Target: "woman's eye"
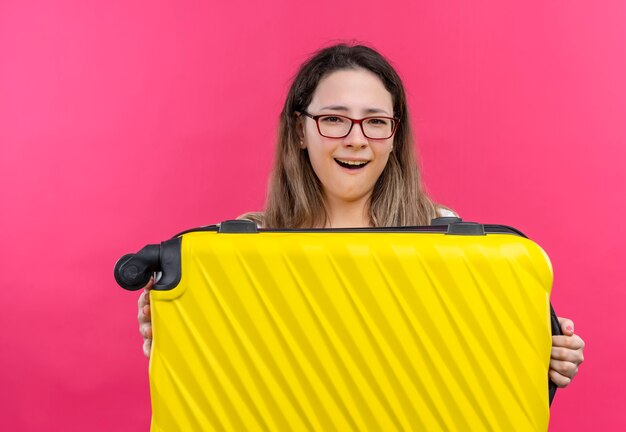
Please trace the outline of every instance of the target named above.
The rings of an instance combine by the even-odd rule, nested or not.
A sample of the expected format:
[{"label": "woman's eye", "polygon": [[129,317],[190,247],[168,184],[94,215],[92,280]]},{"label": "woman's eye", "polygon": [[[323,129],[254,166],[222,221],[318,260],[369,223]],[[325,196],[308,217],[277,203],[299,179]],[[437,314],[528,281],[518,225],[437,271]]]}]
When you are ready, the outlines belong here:
[{"label": "woman's eye", "polygon": [[368,124],[372,125],[373,126],[385,126],[389,125],[389,120],[382,118],[372,118],[367,120]]},{"label": "woman's eye", "polygon": [[335,116],[329,116],[325,117],[322,117],[321,120],[326,123],[340,124],[341,123],[345,122],[345,120],[343,118]]}]

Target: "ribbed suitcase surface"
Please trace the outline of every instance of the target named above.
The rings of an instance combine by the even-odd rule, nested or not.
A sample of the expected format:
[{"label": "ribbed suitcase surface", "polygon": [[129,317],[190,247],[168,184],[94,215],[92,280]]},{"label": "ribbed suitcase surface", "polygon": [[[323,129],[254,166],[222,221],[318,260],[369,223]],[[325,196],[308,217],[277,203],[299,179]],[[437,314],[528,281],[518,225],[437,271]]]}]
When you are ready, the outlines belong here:
[{"label": "ribbed suitcase surface", "polygon": [[182,235],[182,280],[172,291],[151,291],[154,342],[150,364],[150,381],[153,412],[152,431],[475,431],[479,430],[524,431],[547,430],[549,417],[547,377],[551,345],[549,306],[552,272],[548,258],[538,245],[525,238],[508,234],[473,236],[402,232],[378,233],[354,232],[263,232],[255,234],[219,234],[215,232],[194,232]]}]

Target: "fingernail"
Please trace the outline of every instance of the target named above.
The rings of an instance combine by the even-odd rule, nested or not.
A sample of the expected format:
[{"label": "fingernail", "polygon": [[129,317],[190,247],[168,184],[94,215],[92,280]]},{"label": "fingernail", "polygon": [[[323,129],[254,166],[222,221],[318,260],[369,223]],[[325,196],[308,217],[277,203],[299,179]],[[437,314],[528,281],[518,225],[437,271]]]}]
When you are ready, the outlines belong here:
[{"label": "fingernail", "polygon": [[571,326],[567,326],[566,329],[568,331],[573,333],[574,331],[574,330],[573,326],[569,325]]}]

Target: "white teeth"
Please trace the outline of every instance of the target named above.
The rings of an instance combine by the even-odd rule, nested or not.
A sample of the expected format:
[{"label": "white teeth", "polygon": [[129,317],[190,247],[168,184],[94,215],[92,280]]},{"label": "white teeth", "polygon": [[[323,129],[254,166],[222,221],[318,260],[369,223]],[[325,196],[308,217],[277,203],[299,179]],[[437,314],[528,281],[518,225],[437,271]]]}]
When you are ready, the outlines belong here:
[{"label": "white teeth", "polygon": [[369,162],[367,161],[350,161],[338,159],[335,159],[338,161],[345,164],[357,166],[364,165]]}]

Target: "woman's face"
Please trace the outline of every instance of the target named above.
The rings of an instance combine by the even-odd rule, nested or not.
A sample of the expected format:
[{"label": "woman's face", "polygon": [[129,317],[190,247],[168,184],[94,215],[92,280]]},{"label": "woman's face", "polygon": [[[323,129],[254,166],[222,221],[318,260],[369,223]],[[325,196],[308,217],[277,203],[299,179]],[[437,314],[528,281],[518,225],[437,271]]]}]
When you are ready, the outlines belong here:
[{"label": "woman's face", "polygon": [[[372,140],[365,137],[360,127],[354,123],[349,135],[344,138],[328,138],[321,136],[313,119],[303,116],[303,141],[301,146],[307,149],[312,166],[322,185],[324,195],[329,205],[359,201],[363,202],[371,196],[375,184],[386,165],[392,148],[393,138],[382,140]],[[393,108],[392,95],[387,91],[382,82],[375,74],[364,69],[350,69],[336,71],[326,76],[319,82],[307,111],[310,115],[332,114],[341,115],[355,119],[374,116],[393,117]]]}]

